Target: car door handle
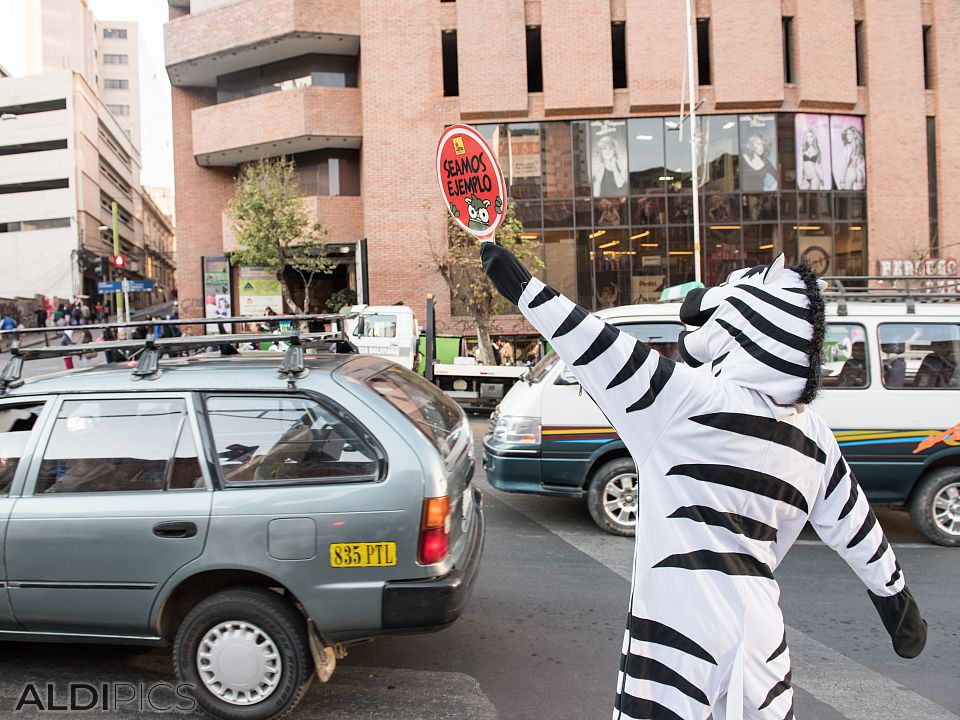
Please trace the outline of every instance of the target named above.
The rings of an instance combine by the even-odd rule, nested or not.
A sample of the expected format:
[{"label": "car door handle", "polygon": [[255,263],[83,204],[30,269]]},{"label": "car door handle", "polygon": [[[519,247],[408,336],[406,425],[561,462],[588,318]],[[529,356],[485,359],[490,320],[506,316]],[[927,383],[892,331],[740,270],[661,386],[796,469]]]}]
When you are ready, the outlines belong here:
[{"label": "car door handle", "polygon": [[156,536],[166,538],[188,538],[196,536],[197,532],[197,527],[195,523],[182,521],[170,521],[159,523],[153,526],[153,532]]}]

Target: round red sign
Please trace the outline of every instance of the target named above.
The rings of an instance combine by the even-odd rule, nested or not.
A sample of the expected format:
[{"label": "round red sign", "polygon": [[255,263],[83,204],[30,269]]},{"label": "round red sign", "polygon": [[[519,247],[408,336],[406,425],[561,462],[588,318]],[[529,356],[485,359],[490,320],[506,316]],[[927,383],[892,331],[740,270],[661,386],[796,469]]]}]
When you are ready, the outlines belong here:
[{"label": "round red sign", "polygon": [[477,131],[467,125],[454,125],[447,128],[441,136],[437,150],[437,169],[439,185],[449,211],[460,227],[483,240],[492,240],[494,232],[503,219],[505,200],[504,182],[501,170],[489,147]]}]

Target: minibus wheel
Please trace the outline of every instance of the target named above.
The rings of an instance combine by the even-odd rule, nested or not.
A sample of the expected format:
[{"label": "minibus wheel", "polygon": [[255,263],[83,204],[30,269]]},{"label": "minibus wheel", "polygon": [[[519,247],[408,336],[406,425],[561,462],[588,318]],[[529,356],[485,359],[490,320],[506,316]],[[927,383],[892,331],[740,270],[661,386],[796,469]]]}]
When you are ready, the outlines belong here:
[{"label": "minibus wheel", "polygon": [[587,505],[592,518],[599,527],[610,534],[626,536],[634,536],[638,509],[638,478],[635,463],[630,457],[609,460],[594,471],[587,495]]},{"label": "minibus wheel", "polygon": [[960,546],[960,467],[943,467],[932,470],[923,476],[914,494],[910,507],[911,515],[915,524],[930,541],[943,546]]}]

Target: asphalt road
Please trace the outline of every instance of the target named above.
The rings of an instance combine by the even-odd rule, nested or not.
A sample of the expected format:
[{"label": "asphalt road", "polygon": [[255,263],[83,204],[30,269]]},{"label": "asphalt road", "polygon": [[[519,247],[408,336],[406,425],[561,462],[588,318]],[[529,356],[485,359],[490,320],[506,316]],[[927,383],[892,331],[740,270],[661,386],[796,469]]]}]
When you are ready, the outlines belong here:
[{"label": "asphalt road", "polygon": [[[370,720],[609,719],[629,587],[632,540],[609,536],[596,529],[581,501],[505,494],[490,488],[481,469],[475,479],[486,495],[487,543],[473,598],[464,616],[451,628],[431,635],[387,637],[353,648],[326,685],[315,684],[293,717]],[[916,661],[898,659],[859,581],[834,554],[811,535],[804,536],[778,571],[797,688],[797,716],[806,720],[960,720],[957,669],[960,665],[960,551],[928,545],[913,529],[904,513],[885,511],[880,516],[931,627],[927,651]],[[43,699],[47,681],[55,684],[54,701],[61,701],[69,683],[127,683],[142,690],[158,683],[173,683],[169,651],[160,649],[9,643],[0,645],[0,718],[49,716],[38,712],[12,711],[28,683],[35,683]],[[119,713],[85,712],[83,716],[124,717],[144,713],[133,701]],[[487,421],[477,417],[472,423],[478,440]]]}]

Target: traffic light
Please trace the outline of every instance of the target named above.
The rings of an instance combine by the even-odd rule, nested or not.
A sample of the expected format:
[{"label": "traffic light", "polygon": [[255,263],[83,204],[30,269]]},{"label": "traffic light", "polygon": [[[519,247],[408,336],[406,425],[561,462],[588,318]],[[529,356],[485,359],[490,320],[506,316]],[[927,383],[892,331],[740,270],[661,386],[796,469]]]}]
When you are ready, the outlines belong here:
[{"label": "traffic light", "polygon": [[96,258],[95,271],[97,275],[103,277],[108,275],[109,271],[109,264],[110,258],[106,256],[99,256]]},{"label": "traffic light", "polygon": [[126,262],[124,256],[120,254],[113,256],[113,261],[115,268],[121,269],[124,267]]}]

